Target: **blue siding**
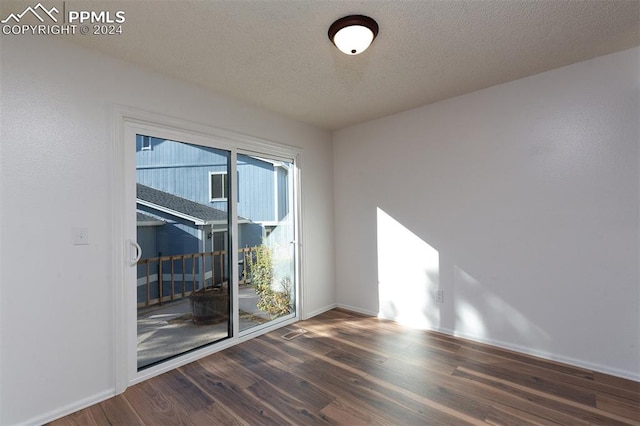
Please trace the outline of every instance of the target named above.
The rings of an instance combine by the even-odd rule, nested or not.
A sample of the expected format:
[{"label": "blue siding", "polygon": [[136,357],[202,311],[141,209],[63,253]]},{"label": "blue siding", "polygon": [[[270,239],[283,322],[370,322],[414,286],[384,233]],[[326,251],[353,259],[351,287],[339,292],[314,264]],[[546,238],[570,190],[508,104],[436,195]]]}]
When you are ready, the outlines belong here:
[{"label": "blue siding", "polygon": [[288,215],[289,211],[289,198],[288,175],[288,170],[282,167],[277,167],[276,170],[277,174],[278,196],[277,204],[278,202],[278,215],[277,220],[279,221],[283,219]]},{"label": "blue siding", "polygon": [[141,246],[142,252],[141,259],[145,259],[151,257],[155,257],[157,252],[157,242],[156,238],[157,230],[160,226],[137,226],[137,243]]},{"label": "blue siding", "polygon": [[239,224],[239,233],[238,240],[240,248],[255,247],[261,245],[263,242],[263,227],[258,224],[252,223]]},{"label": "blue siding", "polygon": [[[223,211],[227,211],[227,202],[210,202],[210,172],[228,172],[230,155],[228,151],[177,142],[151,138],[151,150],[142,150],[142,136],[137,135],[136,146],[137,182],[150,187],[182,197]],[[274,166],[270,163],[245,155],[238,155],[238,214],[253,221],[277,221],[276,212]]]},{"label": "blue siding", "polygon": [[230,155],[227,151],[177,142],[152,138],[152,150],[141,150],[142,142],[142,137],[138,134],[136,156],[137,182],[156,189],[223,210],[227,210],[225,203],[211,203],[209,195],[209,172],[227,171]]},{"label": "blue siding", "polygon": [[187,221],[165,213],[157,211],[146,206],[138,205],[138,210],[150,215],[163,219],[167,224],[158,228],[156,235],[156,253],[150,253],[146,254],[143,252],[144,258],[150,257],[167,256],[194,253],[200,252],[200,233],[199,229]]},{"label": "blue siding", "polygon": [[152,138],[152,150],[141,151],[141,136],[137,135],[136,165],[140,167],[151,166],[199,165],[209,165],[212,163],[219,165],[226,165],[227,159],[230,156],[228,151],[173,141]]},{"label": "blue siding", "polygon": [[142,169],[137,169],[137,182],[147,186],[191,200],[195,202],[226,211],[226,202],[210,202],[209,193],[209,172],[222,171],[226,171],[226,167],[214,166],[192,166],[190,167],[181,167]]},{"label": "blue siding", "polygon": [[272,164],[244,155],[238,155],[238,162],[237,167],[239,176],[238,179],[238,214],[253,221],[271,221],[275,220],[275,203],[274,176],[274,168]]}]

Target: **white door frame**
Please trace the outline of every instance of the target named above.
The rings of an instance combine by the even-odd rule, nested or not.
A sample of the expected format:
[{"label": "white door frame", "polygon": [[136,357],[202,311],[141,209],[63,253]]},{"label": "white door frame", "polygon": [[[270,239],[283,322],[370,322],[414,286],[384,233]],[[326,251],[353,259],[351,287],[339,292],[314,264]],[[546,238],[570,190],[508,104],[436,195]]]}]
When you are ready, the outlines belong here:
[{"label": "white door frame", "polygon": [[[151,112],[124,106],[114,106],[113,113],[112,176],[111,194],[113,239],[114,325],[113,345],[115,394],[120,394],[129,386],[168,371],[256,336],[295,322],[302,318],[302,255],[301,244],[299,164],[302,154],[301,148],[282,144],[227,130]],[[294,179],[293,196],[295,204],[296,297],[296,313],[293,317],[252,333],[240,335],[237,302],[233,307],[233,332],[232,337],[138,372],[137,367],[137,321],[135,295],[136,269],[133,265],[137,253],[132,241],[136,241],[135,204],[135,148],[134,142],[136,134],[143,134],[231,151],[231,163],[230,176],[236,176],[236,163],[238,151],[245,153],[249,152],[292,161],[294,165]],[[232,247],[237,247],[237,198],[236,179],[231,179],[230,198],[231,219],[230,228]],[[232,273],[232,295],[238,295],[238,277]],[[231,251],[231,265],[238,265],[238,253],[235,249]]]}]

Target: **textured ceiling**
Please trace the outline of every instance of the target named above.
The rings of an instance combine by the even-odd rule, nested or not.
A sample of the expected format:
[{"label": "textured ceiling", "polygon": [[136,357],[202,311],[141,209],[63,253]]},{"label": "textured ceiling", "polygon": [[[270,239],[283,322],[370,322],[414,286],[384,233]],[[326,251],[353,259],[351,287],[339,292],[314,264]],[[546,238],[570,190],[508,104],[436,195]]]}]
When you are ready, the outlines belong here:
[{"label": "textured ceiling", "polygon": [[[323,128],[336,129],[602,55],[640,45],[640,0],[539,0],[535,1],[505,0],[344,1],[340,0],[124,1],[67,1],[67,9],[84,7],[89,10],[125,10],[126,18],[121,36],[70,36],[69,40],[197,85],[216,93],[246,101],[250,103]],[[358,56],[348,56],[339,52],[327,38],[328,27],[336,19],[349,14],[365,14],[377,20],[381,31],[370,49]]]}]

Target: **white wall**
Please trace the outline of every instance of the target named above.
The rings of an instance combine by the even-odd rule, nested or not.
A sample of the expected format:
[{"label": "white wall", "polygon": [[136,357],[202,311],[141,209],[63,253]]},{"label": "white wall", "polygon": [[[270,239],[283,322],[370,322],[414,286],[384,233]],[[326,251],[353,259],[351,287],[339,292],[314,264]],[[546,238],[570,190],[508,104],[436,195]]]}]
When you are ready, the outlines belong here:
[{"label": "white wall", "polygon": [[[1,147],[0,168],[2,257],[0,267],[1,292],[0,307],[0,424],[5,425],[42,420],[69,407],[109,396],[114,390],[114,301],[113,263],[122,261],[112,257],[114,243],[111,228],[110,190],[111,166],[109,162],[112,139],[112,105],[117,104],[144,109],[303,148],[302,173],[304,192],[303,206],[306,294],[305,313],[318,312],[336,305],[334,273],[332,182],[332,157],[331,134],[231,100],[211,95],[200,89],[57,40],[41,37],[3,37],[1,49]],[[90,245],[72,246],[72,227],[88,227]]]},{"label": "white wall", "polygon": [[[336,238],[336,268],[339,305],[520,350],[640,380],[639,239],[640,52],[636,48],[562,68],[345,129],[334,133],[334,187]],[[436,304],[433,293],[439,288],[444,290],[444,303]]]}]

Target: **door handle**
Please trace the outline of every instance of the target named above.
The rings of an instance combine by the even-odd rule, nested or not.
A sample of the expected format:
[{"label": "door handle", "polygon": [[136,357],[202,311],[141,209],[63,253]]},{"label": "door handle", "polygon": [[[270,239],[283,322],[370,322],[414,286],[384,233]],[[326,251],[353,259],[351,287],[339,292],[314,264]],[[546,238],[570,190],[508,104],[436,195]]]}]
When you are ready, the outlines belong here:
[{"label": "door handle", "polygon": [[142,250],[140,246],[137,242],[133,240],[129,240],[131,250],[130,253],[130,266],[135,266],[140,259],[142,254]]}]

